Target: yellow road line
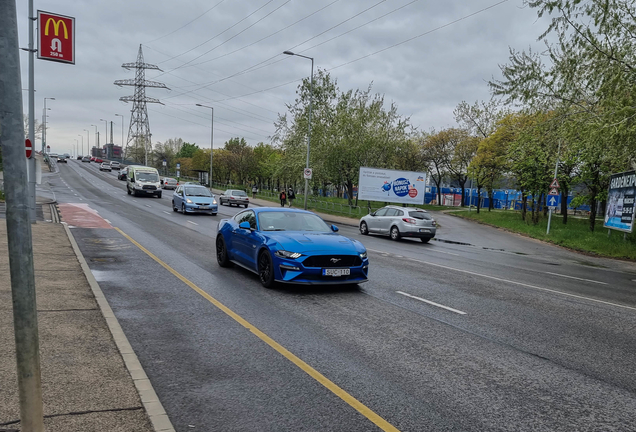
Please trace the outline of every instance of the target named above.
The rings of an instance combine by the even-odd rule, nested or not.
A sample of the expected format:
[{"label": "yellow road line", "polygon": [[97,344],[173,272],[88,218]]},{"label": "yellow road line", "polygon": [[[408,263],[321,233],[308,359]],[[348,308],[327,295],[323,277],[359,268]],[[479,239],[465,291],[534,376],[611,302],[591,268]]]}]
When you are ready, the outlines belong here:
[{"label": "yellow road line", "polygon": [[183,282],[237,322],[297,366],[302,370],[375,424],[382,430],[388,432],[398,432],[400,431],[366,406],[295,355],[240,316],[193,283],[168,265],[120,229],[115,227],[116,230],[150,257]]}]

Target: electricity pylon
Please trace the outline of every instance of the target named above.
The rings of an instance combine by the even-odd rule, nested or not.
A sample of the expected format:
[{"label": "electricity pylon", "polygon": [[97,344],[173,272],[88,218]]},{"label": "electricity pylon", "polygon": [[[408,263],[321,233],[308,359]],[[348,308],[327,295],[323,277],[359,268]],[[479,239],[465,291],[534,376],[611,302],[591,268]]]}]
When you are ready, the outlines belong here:
[{"label": "electricity pylon", "polygon": [[[113,83],[119,86],[135,86],[134,95],[121,97],[120,100],[126,102],[133,102],[133,106],[131,112],[131,117],[128,135],[124,151],[124,157],[129,156],[128,151],[131,146],[131,142],[133,142],[134,154],[132,159],[136,162],[141,162],[142,156],[145,165],[148,165],[148,149],[151,148],[151,136],[146,103],[157,103],[162,104],[160,100],[146,96],[146,87],[162,88],[170,90],[165,84],[153,81],[149,81],[145,79],[145,70],[149,69],[162,71],[158,66],[150,64],[144,62],[142,47],[140,44],[136,63],[125,63],[121,66],[128,70],[135,69],[135,79],[118,80]],[[141,147],[142,151],[138,151]]]}]

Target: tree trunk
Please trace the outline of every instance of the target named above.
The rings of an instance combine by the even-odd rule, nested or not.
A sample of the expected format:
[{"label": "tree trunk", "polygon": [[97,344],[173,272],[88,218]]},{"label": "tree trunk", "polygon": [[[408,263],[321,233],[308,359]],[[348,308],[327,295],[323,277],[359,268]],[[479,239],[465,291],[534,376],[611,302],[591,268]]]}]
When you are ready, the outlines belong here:
[{"label": "tree trunk", "polygon": [[568,211],[567,204],[567,200],[569,192],[567,185],[566,186],[565,181],[562,187],[561,198],[561,212],[563,224],[566,225],[567,223]]},{"label": "tree trunk", "polygon": [[543,196],[543,216],[546,217],[548,212],[547,199],[547,194],[544,193]]},{"label": "tree trunk", "polygon": [[595,228],[596,210],[597,202],[596,197],[596,193],[591,194],[590,203],[590,212],[589,225],[589,229],[593,232]]},{"label": "tree trunk", "polygon": [[527,196],[524,189],[521,189],[521,199],[522,197],[521,212],[522,219],[525,223],[526,220],[527,210]]},{"label": "tree trunk", "polygon": [[467,180],[466,178],[463,182],[459,181],[461,188],[462,192],[461,199],[461,206],[462,208],[465,207],[465,184]]},{"label": "tree trunk", "polygon": [[438,201],[437,205],[439,206],[443,205],[441,203],[441,189],[440,185],[441,183],[441,179],[440,177],[439,182],[434,180],[436,184],[437,189],[437,193]]},{"label": "tree trunk", "polygon": [[481,203],[481,187],[479,184],[477,187],[477,211],[478,215],[480,213]]},{"label": "tree trunk", "polygon": [[351,205],[352,205],[353,186],[353,182],[349,181],[346,182],[346,183],[348,198],[348,204]]},{"label": "tree trunk", "polygon": [[493,208],[494,210],[494,190],[489,188],[487,191],[489,200],[488,209],[489,213]]}]

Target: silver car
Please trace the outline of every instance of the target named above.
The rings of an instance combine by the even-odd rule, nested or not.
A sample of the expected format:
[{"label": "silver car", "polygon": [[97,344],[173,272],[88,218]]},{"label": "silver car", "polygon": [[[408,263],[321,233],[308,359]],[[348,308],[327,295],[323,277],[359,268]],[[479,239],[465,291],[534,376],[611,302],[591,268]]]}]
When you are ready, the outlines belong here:
[{"label": "silver car", "polygon": [[165,176],[162,180],[162,188],[165,189],[171,189],[175,190],[178,185],[177,179],[166,177]]},{"label": "silver car", "polygon": [[226,190],[219,198],[219,205],[223,205],[226,204],[230,206],[235,205],[239,206],[242,205],[247,208],[249,204],[249,199],[245,191],[241,190]]},{"label": "silver car", "polygon": [[424,210],[412,207],[387,206],[361,218],[359,226],[360,231],[362,235],[373,234],[389,235],[394,240],[398,240],[403,237],[412,237],[419,238],[423,243],[427,243],[436,235],[436,222],[429,213]]},{"label": "silver car", "polygon": [[110,164],[107,162],[102,162],[99,169],[101,170],[99,171],[107,171],[112,172]]}]

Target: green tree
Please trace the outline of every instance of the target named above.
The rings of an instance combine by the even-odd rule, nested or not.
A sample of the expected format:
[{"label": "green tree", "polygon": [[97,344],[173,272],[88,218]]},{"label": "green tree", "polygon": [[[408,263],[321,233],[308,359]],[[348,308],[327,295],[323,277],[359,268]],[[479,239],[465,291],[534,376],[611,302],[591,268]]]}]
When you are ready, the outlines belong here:
[{"label": "green tree", "polygon": [[186,142],[184,142],[181,146],[179,150],[177,151],[176,156],[178,158],[191,158],[195,155],[194,154],[199,147],[195,144],[191,144]]}]

